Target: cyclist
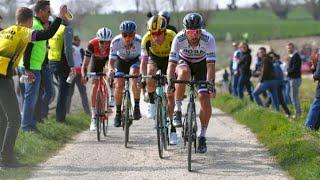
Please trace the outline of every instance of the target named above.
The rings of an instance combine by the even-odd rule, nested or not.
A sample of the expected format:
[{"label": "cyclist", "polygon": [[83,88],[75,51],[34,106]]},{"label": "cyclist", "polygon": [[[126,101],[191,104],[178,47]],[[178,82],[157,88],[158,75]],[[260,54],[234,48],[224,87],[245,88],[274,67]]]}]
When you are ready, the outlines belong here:
[{"label": "cyclist", "polygon": [[[136,34],[136,25],[134,21],[123,21],[120,25],[120,30],[121,34],[117,35],[111,42],[109,60],[109,77],[113,78],[113,75],[120,77],[126,74],[135,75],[139,75],[140,56],[141,46],[141,36]],[[124,84],[125,82],[123,78],[114,78],[115,88],[116,116],[115,114],[114,125],[116,127],[120,127],[121,123],[121,107]],[[132,79],[132,89],[134,96],[134,101],[135,101],[133,117],[136,120],[140,120],[141,116],[139,105],[140,99],[140,90],[137,86],[137,79]]]},{"label": "cyclist", "polygon": [[[176,33],[166,28],[167,24],[166,19],[162,16],[157,15],[150,18],[147,24],[148,32],[144,36],[141,43],[141,60],[140,71],[142,75],[155,75],[157,70],[160,69],[164,75],[167,71],[168,61],[171,45]],[[156,110],[154,96],[155,98],[155,89],[156,89],[154,81],[150,79],[146,81],[148,94],[149,94],[149,100],[147,116],[149,118],[154,118]],[[172,92],[171,94],[168,94],[168,107],[170,119],[172,119],[174,101]],[[170,144],[177,144],[176,129],[172,125],[170,139]]]},{"label": "cyclist", "polygon": [[166,28],[171,30],[175,32],[176,33],[178,33],[177,28],[174,26],[170,24],[169,25],[170,20],[170,16],[169,12],[164,10],[165,11],[161,11],[157,14],[160,16],[162,16],[166,18],[167,24]]},{"label": "cyclist", "polygon": [[[86,77],[87,68],[89,63],[91,63],[90,73],[91,72],[102,72],[106,71],[110,48],[110,44],[112,39],[112,31],[106,27],[102,27],[97,31],[96,36],[94,39],[90,40],[87,49],[85,53],[85,58],[82,67],[81,74],[82,72],[82,77]],[[98,87],[98,77],[92,77],[92,86],[90,95],[91,97],[91,115],[92,117],[90,126],[90,130],[92,131],[96,130],[96,126],[95,119],[97,111],[96,106],[95,108],[96,102],[96,98]],[[87,81],[86,78],[84,78],[85,83]]]},{"label": "cyclist", "polygon": [[[200,84],[198,88],[200,104],[200,108],[201,134],[200,132],[198,151],[203,154],[207,151],[205,134],[206,136],[206,131],[212,112],[210,101],[210,92],[214,96],[215,92],[214,88],[215,70],[215,63],[216,59],[215,50],[215,39],[211,34],[204,29],[202,29],[203,20],[201,15],[197,13],[189,13],[184,17],[183,22],[184,29],[177,34],[173,41],[169,58],[168,73],[167,71],[169,82],[175,77],[175,72],[178,80],[190,80],[192,75],[195,80],[206,80],[212,82],[210,86]],[[181,84],[175,84],[175,103],[173,123],[174,127],[182,127],[181,118],[181,109],[183,97],[185,90],[185,85]],[[168,87],[172,87],[171,82]]]}]

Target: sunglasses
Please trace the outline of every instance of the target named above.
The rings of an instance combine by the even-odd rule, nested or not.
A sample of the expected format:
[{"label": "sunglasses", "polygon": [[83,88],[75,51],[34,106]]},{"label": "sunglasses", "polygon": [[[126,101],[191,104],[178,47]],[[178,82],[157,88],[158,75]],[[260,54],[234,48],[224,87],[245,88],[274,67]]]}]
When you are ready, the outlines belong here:
[{"label": "sunglasses", "polygon": [[157,32],[153,32],[152,31],[151,36],[161,36],[162,35],[164,31],[159,31]]},{"label": "sunglasses", "polygon": [[193,36],[197,35],[201,33],[201,29],[187,29],[185,30],[186,34]]},{"label": "sunglasses", "polygon": [[108,44],[110,42],[108,41],[99,41],[100,44]]},{"label": "sunglasses", "polygon": [[122,37],[124,38],[129,37],[133,37],[134,35],[134,33],[122,33]]}]

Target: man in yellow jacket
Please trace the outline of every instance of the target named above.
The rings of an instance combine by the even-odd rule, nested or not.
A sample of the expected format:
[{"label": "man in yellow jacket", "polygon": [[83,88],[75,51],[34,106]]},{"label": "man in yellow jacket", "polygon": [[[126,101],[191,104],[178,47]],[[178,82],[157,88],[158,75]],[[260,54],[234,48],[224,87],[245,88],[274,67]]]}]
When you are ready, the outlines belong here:
[{"label": "man in yellow jacket", "polygon": [[[0,32],[0,149],[1,151],[0,167],[18,167],[22,165],[15,159],[13,151],[16,139],[20,125],[21,119],[18,103],[14,88],[12,77],[14,69],[18,64],[25,51],[27,44],[32,41],[46,40],[52,37],[58,29],[64,16],[67,12],[67,6],[61,6],[59,15],[52,24],[48,30],[34,30],[30,29],[33,24],[33,12],[29,8],[23,7],[16,10],[16,25],[11,26],[1,31]],[[35,78],[32,73],[26,71],[25,75],[27,80],[31,81]]]}]

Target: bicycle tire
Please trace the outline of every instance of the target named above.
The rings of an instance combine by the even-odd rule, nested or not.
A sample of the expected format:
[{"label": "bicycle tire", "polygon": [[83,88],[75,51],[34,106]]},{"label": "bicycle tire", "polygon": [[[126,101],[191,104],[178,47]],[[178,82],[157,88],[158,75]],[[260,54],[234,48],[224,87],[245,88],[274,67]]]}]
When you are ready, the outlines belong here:
[{"label": "bicycle tire", "polygon": [[97,140],[100,141],[101,139],[101,118],[100,113],[101,115],[102,102],[102,98],[100,90],[98,93],[97,103],[95,104],[97,104],[96,109],[97,109],[96,120],[95,118],[96,122],[96,126],[97,136]]},{"label": "bicycle tire", "polygon": [[104,120],[102,121],[103,127],[103,134],[105,138],[107,136],[108,128],[108,110],[106,113],[105,108],[107,107],[107,109],[109,105],[108,100],[108,98],[106,98],[106,100],[104,101],[106,101],[105,105],[106,107],[104,107]]},{"label": "bicycle tire", "polygon": [[192,150],[193,140],[194,142],[192,129],[193,125],[193,117],[194,119],[193,111],[193,107],[195,105],[191,103],[188,108],[187,115],[187,125],[188,131],[187,135],[188,139],[188,171],[191,171]]},{"label": "bicycle tire", "polygon": [[157,134],[157,140],[159,156],[162,160],[163,157],[163,143],[164,141],[163,136],[162,119],[162,106],[161,99],[160,101],[158,97],[157,99],[157,103],[156,116],[156,124],[157,128],[156,126]]},{"label": "bicycle tire", "polygon": [[124,120],[125,124],[124,126],[125,132],[125,148],[127,148],[127,145],[129,140],[129,136],[130,116],[129,112],[130,110],[130,95],[128,93],[130,92],[126,92],[125,95],[125,117],[124,115],[125,121]]},{"label": "bicycle tire", "polygon": [[167,119],[167,114],[166,109],[163,105],[162,108],[162,109],[164,116],[162,119],[163,121],[163,131],[164,137],[163,135],[164,142],[163,140],[164,146],[164,150],[168,151],[166,150],[168,150],[169,140],[169,131]]}]

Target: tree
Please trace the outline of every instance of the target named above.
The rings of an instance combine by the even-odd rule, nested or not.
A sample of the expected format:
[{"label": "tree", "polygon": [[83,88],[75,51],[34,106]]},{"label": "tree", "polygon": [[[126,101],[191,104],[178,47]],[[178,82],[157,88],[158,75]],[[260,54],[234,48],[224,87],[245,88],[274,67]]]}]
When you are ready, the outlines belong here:
[{"label": "tree", "polygon": [[305,6],[307,10],[312,16],[314,19],[315,20],[320,21],[320,0],[305,0]]},{"label": "tree", "polygon": [[[92,0],[71,0],[67,3],[67,7],[70,8],[72,13],[73,13],[74,17],[72,24],[75,29],[79,29],[81,26],[86,16],[90,14],[97,14],[102,7],[103,7],[101,4],[102,1]],[[109,2],[103,1],[104,6],[105,5]]]},{"label": "tree", "polygon": [[281,19],[287,19],[288,13],[290,12],[291,8],[291,4],[290,0],[267,0],[267,1],[269,4],[271,8],[275,15]]}]

